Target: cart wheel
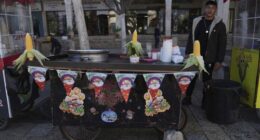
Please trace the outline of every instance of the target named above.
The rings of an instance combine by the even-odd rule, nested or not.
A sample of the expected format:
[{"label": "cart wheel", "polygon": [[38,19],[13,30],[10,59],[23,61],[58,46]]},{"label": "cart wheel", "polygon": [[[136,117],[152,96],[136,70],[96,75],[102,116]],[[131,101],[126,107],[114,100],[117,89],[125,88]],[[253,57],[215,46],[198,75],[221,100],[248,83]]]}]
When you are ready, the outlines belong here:
[{"label": "cart wheel", "polygon": [[69,140],[95,140],[97,138],[101,131],[101,128],[94,127],[92,128],[88,127],[81,123],[80,125],[70,125],[66,124],[66,119],[63,119],[59,127],[61,132],[66,139]]},{"label": "cart wheel", "polygon": [[34,102],[32,102],[30,103],[24,107],[21,111],[24,112],[28,112],[33,108],[34,104]]},{"label": "cart wheel", "polygon": [[182,108],[181,111],[181,115],[180,120],[178,126],[178,130],[183,130],[185,127],[187,123],[187,114],[185,108]]},{"label": "cart wheel", "polygon": [[8,117],[7,119],[1,118],[0,118],[0,130],[4,130],[8,125],[9,121]]},{"label": "cart wheel", "polygon": [[163,140],[184,140],[184,137],[181,131],[169,130],[168,130],[164,132],[164,136]]}]

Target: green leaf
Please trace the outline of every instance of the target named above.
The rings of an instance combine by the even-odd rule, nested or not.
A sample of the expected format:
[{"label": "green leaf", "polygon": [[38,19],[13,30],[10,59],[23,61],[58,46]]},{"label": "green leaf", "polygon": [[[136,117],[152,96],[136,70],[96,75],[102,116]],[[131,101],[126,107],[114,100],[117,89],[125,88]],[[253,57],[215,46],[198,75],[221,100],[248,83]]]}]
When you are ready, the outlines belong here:
[{"label": "green leaf", "polygon": [[25,50],[14,62],[14,64],[16,68],[16,70],[18,70],[25,64],[27,57],[27,51]]},{"label": "green leaf", "polygon": [[191,67],[192,66],[197,64],[197,60],[194,55],[190,55],[190,57],[184,62],[185,64],[184,68],[181,70],[184,70]]},{"label": "green leaf", "polygon": [[42,61],[47,60],[49,59],[47,58],[38,51],[33,49],[32,52],[33,54],[41,65],[44,66]]},{"label": "green leaf", "polygon": [[141,56],[142,56],[143,52],[142,46],[140,42],[138,42],[135,44],[134,45],[131,41],[129,42],[125,45],[127,48],[127,55],[130,56],[134,55]]},{"label": "green leaf", "polygon": [[202,56],[197,56],[196,58],[199,64],[200,73],[201,72],[203,71],[209,74],[207,70],[205,68],[205,64]]}]

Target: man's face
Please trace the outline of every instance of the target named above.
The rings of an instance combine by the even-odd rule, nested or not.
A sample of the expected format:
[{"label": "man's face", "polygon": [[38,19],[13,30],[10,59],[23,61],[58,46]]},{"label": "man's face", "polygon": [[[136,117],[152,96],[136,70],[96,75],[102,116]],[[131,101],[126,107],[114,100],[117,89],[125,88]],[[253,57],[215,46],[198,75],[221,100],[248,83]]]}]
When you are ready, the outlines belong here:
[{"label": "man's face", "polygon": [[207,17],[211,17],[215,16],[217,9],[218,8],[214,5],[207,5],[205,9],[205,16]]}]

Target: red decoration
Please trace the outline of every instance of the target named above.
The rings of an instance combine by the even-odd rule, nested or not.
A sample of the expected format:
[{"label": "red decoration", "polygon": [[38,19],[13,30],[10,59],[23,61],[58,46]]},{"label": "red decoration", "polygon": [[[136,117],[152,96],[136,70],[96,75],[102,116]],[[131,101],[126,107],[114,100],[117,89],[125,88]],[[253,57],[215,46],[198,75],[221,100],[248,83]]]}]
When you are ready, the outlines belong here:
[{"label": "red decoration", "polygon": [[159,91],[159,89],[148,89],[151,95],[153,101],[154,100],[155,100],[157,96],[157,94]]},{"label": "red decoration", "polygon": [[38,86],[41,91],[43,91],[45,87],[45,82],[43,82],[35,81],[35,82]]},{"label": "red decoration", "polygon": [[5,6],[6,5],[10,6],[8,5],[13,5],[14,2],[18,2],[24,5],[29,4],[35,3],[34,2],[34,0],[5,0],[1,2],[5,2]]},{"label": "red decoration", "polygon": [[27,4],[31,4],[35,1],[33,0],[17,0],[18,2],[24,5]]},{"label": "red decoration", "polygon": [[131,90],[132,89],[125,90],[121,89],[121,93],[123,97],[125,102],[127,103],[128,101]]}]

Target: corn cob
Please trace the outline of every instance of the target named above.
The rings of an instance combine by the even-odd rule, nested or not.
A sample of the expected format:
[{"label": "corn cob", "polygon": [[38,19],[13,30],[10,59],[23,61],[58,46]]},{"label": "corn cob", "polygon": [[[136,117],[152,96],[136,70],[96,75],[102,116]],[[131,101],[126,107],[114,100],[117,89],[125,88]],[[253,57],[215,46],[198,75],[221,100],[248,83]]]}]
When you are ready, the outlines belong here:
[{"label": "corn cob", "polygon": [[137,39],[138,35],[136,29],[133,34],[132,41],[132,42],[134,45],[138,42]]},{"label": "corn cob", "polygon": [[194,43],[193,50],[193,54],[196,56],[201,56],[200,47],[200,42],[196,40]]},{"label": "corn cob", "polygon": [[125,45],[127,48],[127,55],[130,56],[140,56],[144,53],[143,52],[142,46],[140,42],[138,42],[138,38],[137,40],[138,36],[137,31],[135,30],[132,37],[132,40]]},{"label": "corn cob", "polygon": [[200,43],[197,39],[194,43],[193,49],[193,53],[189,55],[189,57],[185,62],[184,61],[185,65],[183,69],[186,69],[194,65],[197,66],[200,72],[204,71],[204,72],[208,73],[206,69],[205,68],[204,60],[202,56],[201,57],[200,48]]},{"label": "corn cob", "polygon": [[47,58],[38,51],[33,48],[33,43],[32,38],[29,33],[27,33],[25,39],[25,50],[14,62],[15,67],[18,69],[20,69],[21,66],[25,63],[27,58],[30,60],[28,61],[33,61],[33,60],[35,57],[42,66],[43,66],[43,65],[42,61],[47,60],[49,59]]}]

